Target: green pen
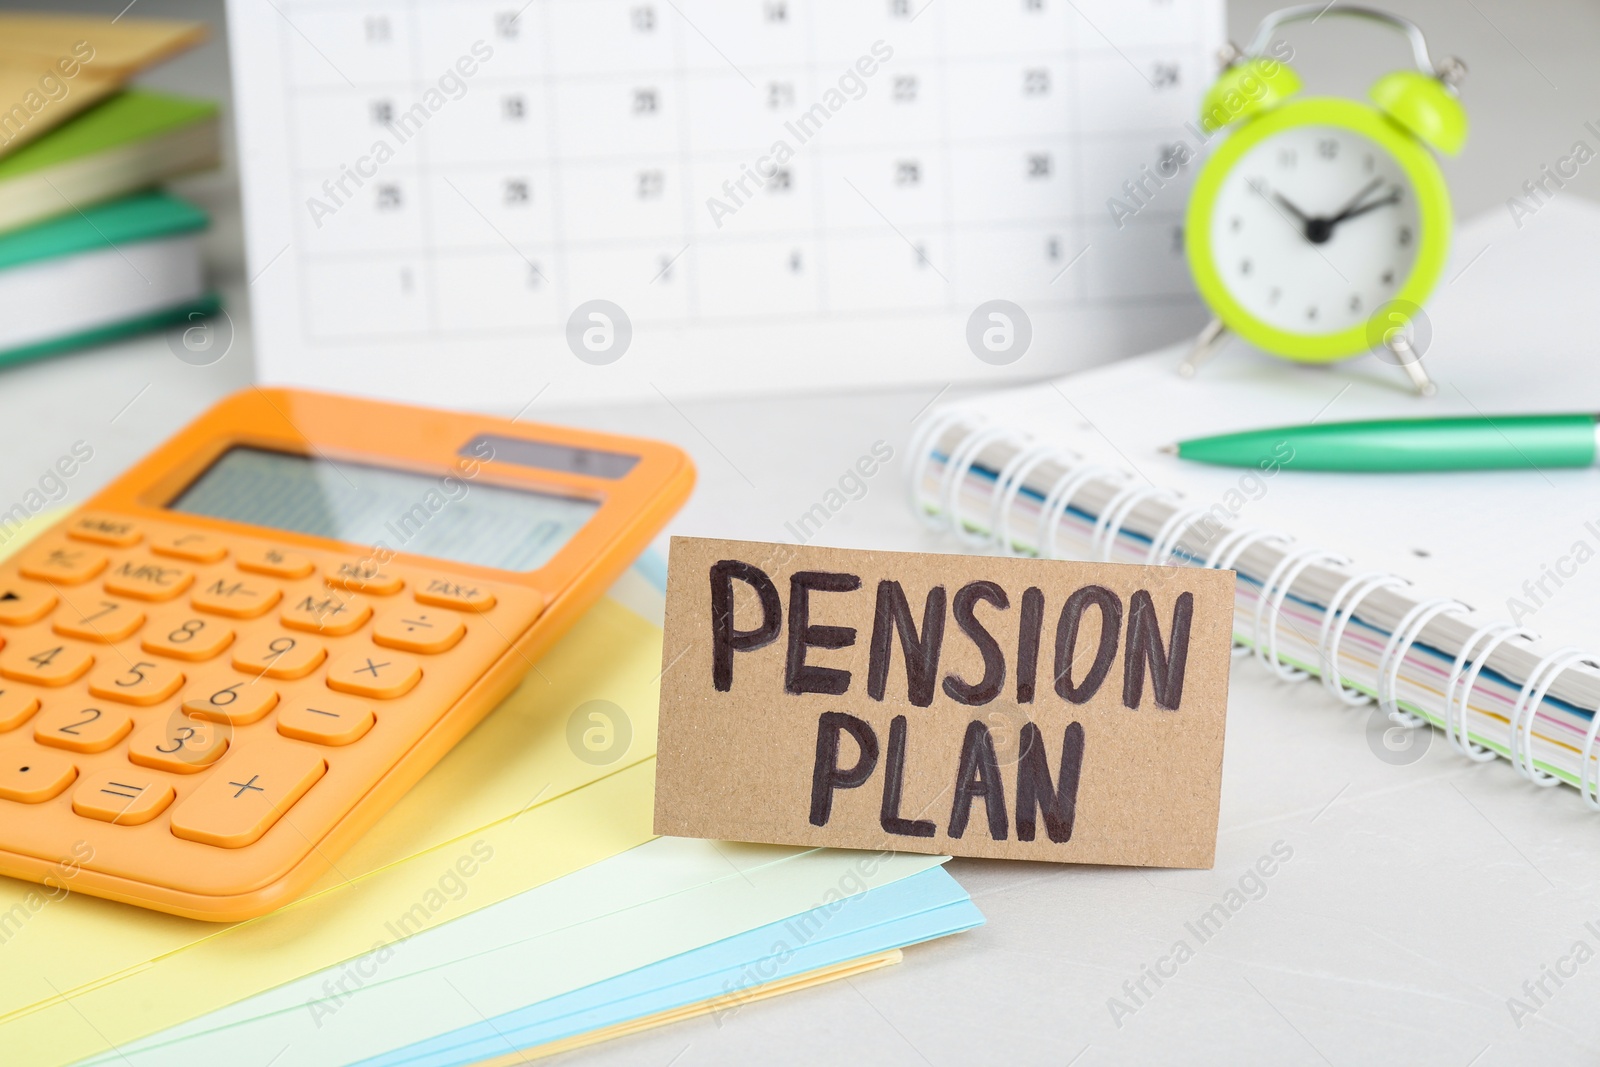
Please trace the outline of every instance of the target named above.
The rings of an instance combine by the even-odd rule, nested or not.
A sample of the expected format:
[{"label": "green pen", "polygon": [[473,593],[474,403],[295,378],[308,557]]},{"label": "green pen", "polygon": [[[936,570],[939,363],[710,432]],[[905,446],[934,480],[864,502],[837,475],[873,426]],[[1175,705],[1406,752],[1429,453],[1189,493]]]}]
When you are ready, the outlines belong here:
[{"label": "green pen", "polygon": [[1592,414],[1551,414],[1375,420],[1277,427],[1192,439],[1162,449],[1183,459],[1231,467],[1261,467],[1276,464],[1288,469],[1351,472],[1414,472],[1585,467],[1595,465],[1597,454],[1597,416]]}]

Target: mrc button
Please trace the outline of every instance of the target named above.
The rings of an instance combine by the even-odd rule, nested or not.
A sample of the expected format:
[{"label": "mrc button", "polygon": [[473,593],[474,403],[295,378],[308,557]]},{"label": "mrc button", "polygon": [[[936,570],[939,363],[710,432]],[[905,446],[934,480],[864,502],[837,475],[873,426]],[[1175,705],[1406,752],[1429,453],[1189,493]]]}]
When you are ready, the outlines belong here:
[{"label": "mrc button", "polygon": [[492,590],[485,585],[469,579],[443,578],[424,578],[414,590],[415,599],[423,604],[480,612],[486,611],[495,606],[497,600]]}]

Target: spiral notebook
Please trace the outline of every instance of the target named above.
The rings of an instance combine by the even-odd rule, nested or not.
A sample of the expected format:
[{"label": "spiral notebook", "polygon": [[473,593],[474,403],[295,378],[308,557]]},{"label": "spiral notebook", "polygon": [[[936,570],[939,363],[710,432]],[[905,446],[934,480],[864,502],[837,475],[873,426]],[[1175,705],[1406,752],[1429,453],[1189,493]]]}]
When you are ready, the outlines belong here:
[{"label": "spiral notebook", "polygon": [[1252,656],[1285,679],[1315,679],[1348,704],[1370,704],[1397,729],[1439,727],[1463,756],[1484,762],[1501,756],[1537,785],[1574,784],[1600,810],[1596,736],[1600,719],[1600,559],[1600,470],[1537,470],[1380,476],[1296,471],[1275,462],[1245,470],[1189,464],[1159,450],[1178,439],[1261,426],[1359,418],[1600,410],[1593,340],[1576,328],[1600,289],[1600,208],[1570,198],[1546,203],[1518,228],[1501,211],[1461,227],[1446,282],[1427,309],[1427,364],[1441,391],[1430,401],[1410,396],[1400,370],[1370,357],[1322,369],[1271,360],[1236,342],[1191,380],[1176,375],[1181,346],[1088,372],[933,410],[919,419],[910,460],[912,507],[929,522],[980,550],[1215,567],[1237,570],[1236,654]]}]

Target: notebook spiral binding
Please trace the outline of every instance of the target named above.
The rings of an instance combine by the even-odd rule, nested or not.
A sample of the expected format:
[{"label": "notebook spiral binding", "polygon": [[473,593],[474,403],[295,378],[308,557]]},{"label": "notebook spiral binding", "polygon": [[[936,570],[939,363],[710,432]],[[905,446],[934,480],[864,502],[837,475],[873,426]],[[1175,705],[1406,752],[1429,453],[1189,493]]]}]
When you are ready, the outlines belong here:
[{"label": "notebook spiral binding", "polygon": [[[1273,568],[1259,578],[1261,587],[1245,638],[1236,613],[1234,656],[1252,656],[1281,681],[1304,681],[1316,675],[1331,695],[1349,707],[1375,704],[1397,727],[1412,730],[1432,725],[1427,717],[1402,706],[1398,691],[1402,666],[1430,622],[1444,615],[1468,619],[1473,608],[1451,597],[1431,597],[1415,603],[1392,629],[1377,661],[1375,692],[1365,692],[1339,670],[1341,644],[1362,603],[1376,591],[1409,589],[1409,580],[1385,571],[1365,571],[1348,576],[1323,606],[1314,664],[1308,671],[1285,661],[1278,651],[1280,616],[1297,580],[1315,565],[1347,571],[1354,561],[1333,551],[1298,545],[1288,533],[1259,527],[1224,525],[1213,533],[1217,540],[1203,558],[1182,550],[1182,539],[1210,514],[1207,508],[1184,504],[1180,492],[1140,482],[1127,472],[1088,461],[1081,453],[1008,427],[988,424],[983,415],[958,407],[934,411],[912,437],[908,486],[912,511],[932,530],[953,534],[971,547],[997,549],[1005,554],[1065,558],[1057,536],[1075,498],[1093,482],[1112,490],[1110,497],[1093,516],[1080,507],[1079,514],[1091,518],[1089,558],[1108,562],[1133,513],[1142,504],[1159,500],[1173,509],[1150,537],[1143,563],[1238,570],[1241,557],[1254,546],[1272,545],[1283,553]],[[1450,747],[1474,763],[1506,758],[1531,783],[1545,788],[1569,781],[1589,808],[1600,812],[1600,711],[1579,709],[1590,718],[1576,777],[1552,773],[1535,765],[1532,729],[1538,710],[1561,674],[1581,666],[1600,673],[1600,658],[1573,647],[1562,647],[1540,659],[1518,691],[1509,714],[1509,751],[1501,752],[1469,737],[1468,704],[1490,659],[1500,647],[1516,640],[1530,646],[1541,638],[1529,628],[1498,620],[1477,627],[1461,645],[1446,675],[1439,718]],[[1033,489],[1042,498],[1032,552],[1019,551],[1011,516],[1029,478],[1053,461],[1066,470],[1047,488]],[[986,515],[978,521],[963,510],[962,491],[982,454],[996,445],[1015,449],[995,472]],[[934,461],[944,460],[934,503],[928,499],[927,484]]]}]

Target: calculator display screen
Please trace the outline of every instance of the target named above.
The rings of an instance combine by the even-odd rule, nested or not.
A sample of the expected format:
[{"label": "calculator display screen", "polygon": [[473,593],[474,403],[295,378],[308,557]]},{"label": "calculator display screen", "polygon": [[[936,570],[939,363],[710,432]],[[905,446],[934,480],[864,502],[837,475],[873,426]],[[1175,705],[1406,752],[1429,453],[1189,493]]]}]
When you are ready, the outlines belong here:
[{"label": "calculator display screen", "polygon": [[237,446],[226,452],[169,504],[171,510],[468,564],[513,571],[535,570],[549,561],[599,508],[598,502],[480,483],[457,473],[433,476],[375,466]]}]

